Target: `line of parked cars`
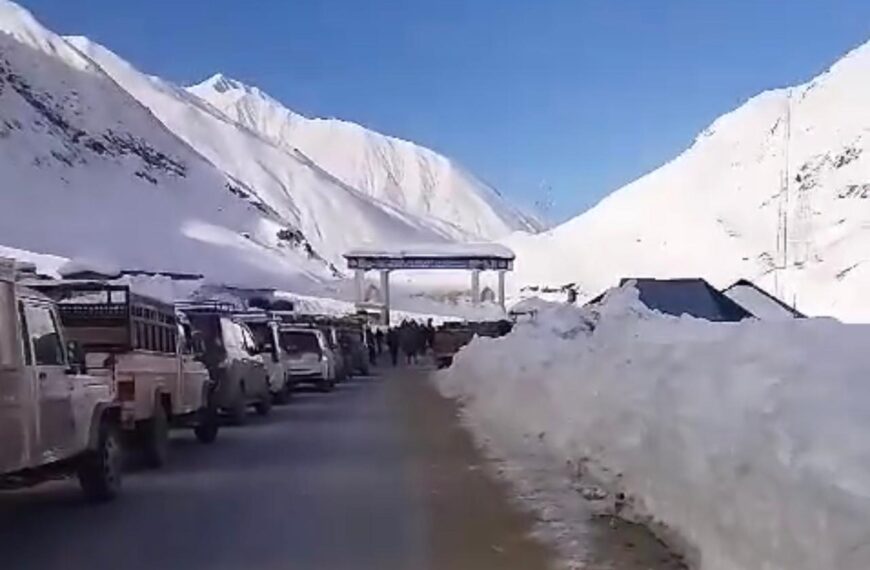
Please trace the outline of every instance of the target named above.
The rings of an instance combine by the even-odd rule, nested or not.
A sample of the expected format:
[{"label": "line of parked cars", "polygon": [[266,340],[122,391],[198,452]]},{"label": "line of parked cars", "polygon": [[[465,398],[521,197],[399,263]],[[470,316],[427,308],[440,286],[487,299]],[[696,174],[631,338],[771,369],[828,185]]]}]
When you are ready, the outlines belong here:
[{"label": "line of parked cars", "polygon": [[240,310],[230,303],[214,302],[171,304],[131,291],[128,286],[93,280],[50,280],[22,277],[13,260],[0,259],[0,489],[22,488],[52,479],[77,476],[85,495],[96,502],[113,499],[120,490],[124,453],[135,450],[149,467],[160,467],[167,461],[171,428],[191,429],[200,443],[214,443],[223,424],[244,424],[250,409],[265,417],[274,405],[286,403],[297,386],[309,383],[326,392],[351,374],[368,374],[365,322],[352,316],[342,319],[296,315],[290,311]]}]

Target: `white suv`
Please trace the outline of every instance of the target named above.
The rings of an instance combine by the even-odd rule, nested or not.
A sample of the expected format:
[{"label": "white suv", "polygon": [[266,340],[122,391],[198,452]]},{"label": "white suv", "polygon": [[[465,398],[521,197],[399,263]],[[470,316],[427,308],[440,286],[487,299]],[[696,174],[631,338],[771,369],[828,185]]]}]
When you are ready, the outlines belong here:
[{"label": "white suv", "polygon": [[0,490],[25,487],[56,478],[77,475],[86,497],[99,501],[111,500],[119,493],[121,478],[121,456],[119,434],[119,407],[113,398],[111,385],[107,379],[86,375],[80,358],[72,359],[65,343],[56,308],[52,301],[39,293],[16,284],[15,261],[0,259]]},{"label": "white suv", "polygon": [[335,353],[331,349],[324,333],[317,328],[294,325],[282,325],[279,332],[281,346],[287,355],[289,372],[292,381],[296,384],[313,384],[323,391],[330,391],[335,387],[337,370]]}]

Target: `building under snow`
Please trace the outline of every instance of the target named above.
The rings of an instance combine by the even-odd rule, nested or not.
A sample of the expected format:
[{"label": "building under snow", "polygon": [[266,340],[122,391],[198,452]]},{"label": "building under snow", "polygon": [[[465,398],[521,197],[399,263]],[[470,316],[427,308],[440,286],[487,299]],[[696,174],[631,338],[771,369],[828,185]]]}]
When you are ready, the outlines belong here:
[{"label": "building under snow", "polygon": [[787,320],[797,318],[807,318],[804,314],[779,299],[748,280],[742,279],[722,291],[723,294],[759,319],[764,320]]}]

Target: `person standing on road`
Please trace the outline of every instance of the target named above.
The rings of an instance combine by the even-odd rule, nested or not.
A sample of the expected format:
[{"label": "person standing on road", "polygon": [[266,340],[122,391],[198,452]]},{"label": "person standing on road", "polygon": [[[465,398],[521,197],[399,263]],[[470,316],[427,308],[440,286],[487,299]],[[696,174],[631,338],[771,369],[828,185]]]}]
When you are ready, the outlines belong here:
[{"label": "person standing on road", "polygon": [[364,334],[365,342],[367,348],[369,361],[371,365],[375,365],[377,362],[377,355],[375,343],[375,338],[373,333],[371,329],[367,327]]},{"label": "person standing on road", "polygon": [[377,347],[377,353],[379,356],[383,353],[384,335],[382,328],[378,328],[375,334],[375,338]]},{"label": "person standing on road", "polygon": [[369,350],[369,364],[378,364],[378,352],[375,346],[375,336],[372,332],[372,329],[366,329],[366,346]]},{"label": "person standing on road", "polygon": [[435,328],[433,323],[433,319],[429,318],[427,323],[424,329],[424,351],[434,350],[434,344]]},{"label": "person standing on road", "polygon": [[416,328],[415,323],[405,323],[400,330],[400,340],[401,348],[406,357],[407,363],[408,364],[416,363],[417,341]]},{"label": "person standing on road", "polygon": [[386,339],[392,362],[393,366],[397,366],[398,362],[399,342],[399,337],[398,333],[395,328],[390,328],[387,334],[387,339]]}]

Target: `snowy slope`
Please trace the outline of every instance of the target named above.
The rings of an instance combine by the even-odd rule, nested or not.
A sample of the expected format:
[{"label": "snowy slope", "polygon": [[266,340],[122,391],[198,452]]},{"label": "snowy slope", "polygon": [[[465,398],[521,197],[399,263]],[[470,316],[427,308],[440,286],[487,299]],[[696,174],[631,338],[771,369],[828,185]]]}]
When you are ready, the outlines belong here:
[{"label": "snowy slope", "polygon": [[[722,288],[742,277],[753,280],[809,314],[829,314],[848,320],[870,319],[870,305],[863,300],[870,279],[870,137],[870,43],[854,51],[822,75],[802,86],[764,93],[714,122],[685,153],[666,165],[609,196],[591,210],[541,236],[514,235],[505,241],[517,251],[517,270],[520,284],[558,285],[577,281],[583,294],[595,295],[625,276],[704,276]],[[787,206],[787,254],[777,247],[779,211],[785,197],[780,191],[786,170],[789,183]]]},{"label": "snowy slope", "polygon": [[0,241],[2,245],[131,268],[202,273],[219,280],[240,283],[246,280],[276,284],[308,286],[329,275],[325,263],[310,260],[305,250],[279,244],[274,234],[282,226],[251,202],[229,192],[226,177],[177,138],[85,56],[59,36],[42,27],[30,14],[7,0],[0,0],[0,178],[2,185],[0,216]]},{"label": "snowy slope", "polygon": [[239,192],[254,196],[279,217],[301,231],[317,253],[336,265],[342,264],[341,254],[360,243],[394,243],[447,240],[467,237],[463,231],[436,220],[424,220],[385,203],[377,201],[338,180],[307,157],[291,149],[282,148],[244,126],[239,125],[210,105],[180,88],[159,78],[145,75],[107,49],[82,37],[70,37],[68,41],[93,60],[120,85],[147,107],[171,130],[235,181]]},{"label": "snowy slope", "polygon": [[188,90],[285,150],[301,152],[344,183],[403,210],[425,217],[435,217],[462,228],[478,239],[495,239],[517,230],[533,231],[538,228],[533,221],[510,206],[493,189],[474,177],[452,161],[430,150],[400,139],[379,134],[354,123],[332,119],[309,119],[292,111],[259,89],[218,74]]}]

